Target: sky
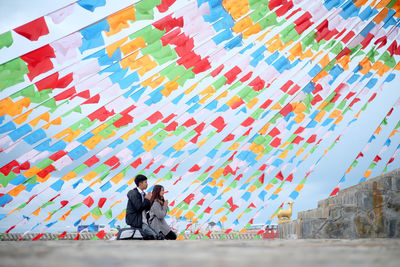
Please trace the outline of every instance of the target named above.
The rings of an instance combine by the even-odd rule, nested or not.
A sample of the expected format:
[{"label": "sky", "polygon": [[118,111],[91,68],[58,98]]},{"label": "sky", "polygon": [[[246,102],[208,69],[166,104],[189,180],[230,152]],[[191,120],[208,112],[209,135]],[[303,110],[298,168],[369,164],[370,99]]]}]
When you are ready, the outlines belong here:
[{"label": "sky", "polygon": [[[400,75],[396,75],[395,81],[384,85],[375,100],[369,105],[367,110],[361,114],[359,118],[342,137],[340,141],[319,163],[309,177],[304,189],[302,190],[293,207],[293,218],[296,218],[297,212],[310,209],[316,208],[318,200],[327,198],[354,159],[363,148],[378,125],[390,108],[400,96]],[[73,0],[61,0],[57,1],[49,0],[31,1],[17,0],[11,1],[0,0],[0,33],[16,27],[74,2]],[[286,186],[278,199],[273,201],[264,208],[254,223],[259,224],[264,224],[282,201],[285,201],[288,195],[296,186],[299,181],[303,178],[310,167],[320,156],[324,148],[329,147],[337,136],[333,136],[322,142],[321,147],[314,155],[310,156],[298,170],[292,183]],[[349,173],[342,189],[357,184],[362,175],[387,138],[390,132],[400,119],[400,113],[397,109],[388,120],[388,124],[376,140],[372,143],[368,155],[361,159],[359,165]],[[0,51],[0,64],[19,55],[24,51],[27,52],[39,47],[47,41],[46,37],[35,43],[35,47],[14,47],[6,53]],[[384,168],[383,164],[387,162],[400,142],[400,135],[393,136],[393,142],[383,158],[375,169],[371,177],[379,175]],[[57,34],[63,36],[81,24],[87,24],[87,20],[94,20],[94,17],[90,18],[83,16],[79,20],[75,20],[67,27],[59,28]],[[172,199],[176,196],[177,192],[183,190],[187,184],[183,182],[179,188],[174,188],[175,192],[167,187],[171,184],[166,183],[167,198]],[[353,111],[348,114],[345,119],[339,126],[343,128],[353,117],[363,104],[355,105]],[[67,226],[71,227],[75,220],[71,219],[53,229],[62,229]],[[400,167],[400,160],[398,157],[391,165],[391,170]],[[102,16],[112,11],[100,9],[96,16]],[[2,166],[8,159],[0,154],[0,165]],[[185,161],[185,164],[191,164],[200,158],[191,158]],[[118,11],[118,6],[130,1],[118,1],[114,8]],[[14,219],[11,215],[6,222],[8,226]],[[1,99],[7,96],[8,92],[0,92]],[[73,192],[68,192],[65,196],[73,196]],[[233,220],[228,220],[225,226],[231,224]],[[0,222],[0,231],[5,230]],[[285,177],[290,173],[282,171]],[[38,206],[32,205],[32,211]],[[211,143],[210,148],[217,143]],[[36,199],[38,204],[42,199]],[[60,178],[63,173],[57,174]],[[57,180],[57,176],[51,178]]]}]

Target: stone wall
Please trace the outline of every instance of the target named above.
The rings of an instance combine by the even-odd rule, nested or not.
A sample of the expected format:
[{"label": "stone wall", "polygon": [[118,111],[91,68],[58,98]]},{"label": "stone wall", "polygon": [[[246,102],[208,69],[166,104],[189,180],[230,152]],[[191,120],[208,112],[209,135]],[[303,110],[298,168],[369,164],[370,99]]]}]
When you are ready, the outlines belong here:
[{"label": "stone wall", "polygon": [[393,237],[400,238],[400,168],[393,171],[366,181],[362,183],[342,190],[335,196],[319,201],[316,209],[299,212],[297,220],[278,225],[279,238],[391,238]]}]

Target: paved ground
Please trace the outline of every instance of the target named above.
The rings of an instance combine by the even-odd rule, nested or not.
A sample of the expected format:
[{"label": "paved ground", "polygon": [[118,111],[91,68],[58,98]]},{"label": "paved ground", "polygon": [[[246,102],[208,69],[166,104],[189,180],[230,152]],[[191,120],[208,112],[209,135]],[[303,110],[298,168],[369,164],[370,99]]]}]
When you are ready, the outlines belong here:
[{"label": "paved ground", "polygon": [[365,239],[361,240],[194,240],[172,241],[34,241],[23,241],[19,242],[9,241],[0,242],[0,266],[71,266],[155,266],[159,267],[170,266],[200,267],[217,266],[295,266],[319,267],[332,266],[338,267],[351,266],[376,266],[383,267],[400,266],[400,239]]}]

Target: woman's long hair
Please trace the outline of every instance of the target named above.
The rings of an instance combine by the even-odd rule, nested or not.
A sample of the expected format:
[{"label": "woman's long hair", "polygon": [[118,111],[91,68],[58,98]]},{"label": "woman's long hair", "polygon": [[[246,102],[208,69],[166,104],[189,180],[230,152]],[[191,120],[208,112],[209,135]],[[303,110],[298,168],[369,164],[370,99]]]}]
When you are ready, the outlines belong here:
[{"label": "woman's long hair", "polygon": [[152,196],[150,200],[152,206],[154,202],[154,200],[158,200],[162,206],[164,203],[164,197],[160,195],[160,193],[163,188],[163,186],[159,185],[154,185],[152,192]]}]

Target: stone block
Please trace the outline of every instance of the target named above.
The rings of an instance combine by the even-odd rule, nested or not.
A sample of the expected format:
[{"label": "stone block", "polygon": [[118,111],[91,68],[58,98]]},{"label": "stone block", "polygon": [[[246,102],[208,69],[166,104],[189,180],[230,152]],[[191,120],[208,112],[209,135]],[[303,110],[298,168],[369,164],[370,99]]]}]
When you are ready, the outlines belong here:
[{"label": "stone block", "polygon": [[315,234],[318,232],[319,232],[325,221],[325,219],[307,219],[303,220],[300,226],[300,233],[299,237],[304,238],[315,238]]},{"label": "stone block", "polygon": [[324,223],[324,224],[320,231],[315,234],[316,239],[317,238],[354,238],[353,230],[351,226],[351,222],[348,220],[341,220],[339,221],[329,220],[325,222]]},{"label": "stone block", "polygon": [[392,238],[400,238],[400,220],[393,219],[388,221],[388,228],[387,237]]},{"label": "stone block", "polygon": [[326,208],[318,208],[316,209],[304,211],[298,213],[298,218],[308,219],[309,218],[327,218],[328,214],[328,209]]},{"label": "stone block", "polygon": [[278,237],[284,239],[295,239],[300,238],[299,235],[299,222],[302,220],[298,220],[296,221],[295,221],[284,223],[278,225]]},{"label": "stone block", "polygon": [[392,179],[392,190],[397,191],[399,191],[400,193],[400,174],[396,176],[393,176]]}]

